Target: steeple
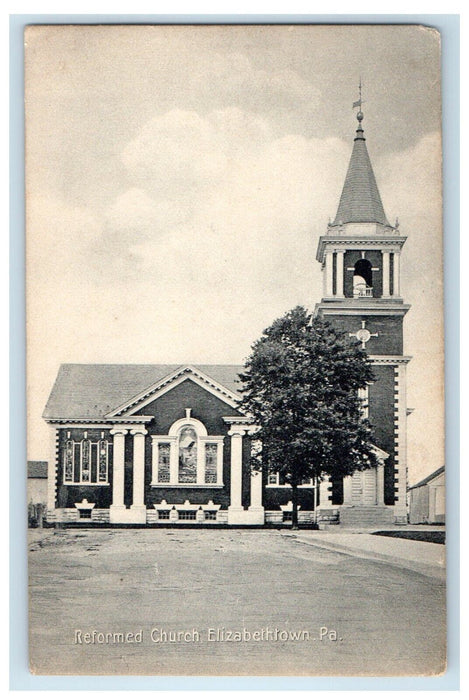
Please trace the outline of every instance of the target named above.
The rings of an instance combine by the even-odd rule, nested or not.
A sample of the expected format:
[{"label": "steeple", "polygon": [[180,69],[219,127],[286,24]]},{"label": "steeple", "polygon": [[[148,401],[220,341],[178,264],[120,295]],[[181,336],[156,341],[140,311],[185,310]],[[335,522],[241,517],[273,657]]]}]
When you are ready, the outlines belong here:
[{"label": "steeple", "polygon": [[[347,172],[336,216],[332,225],[335,226],[348,223],[376,223],[386,226],[390,226],[385,213],[368,153],[362,123],[364,116],[361,110],[357,114],[358,126],[354,141],[354,145]],[[355,104],[361,106],[361,99]]]}]

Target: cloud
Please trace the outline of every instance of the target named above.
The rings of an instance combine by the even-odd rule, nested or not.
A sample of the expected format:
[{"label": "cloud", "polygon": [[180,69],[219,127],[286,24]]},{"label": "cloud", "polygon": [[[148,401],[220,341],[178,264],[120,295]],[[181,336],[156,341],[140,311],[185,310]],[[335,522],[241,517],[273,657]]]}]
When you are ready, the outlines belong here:
[{"label": "cloud", "polygon": [[405,320],[405,352],[414,357],[408,366],[408,405],[416,409],[409,419],[409,466],[412,483],[441,465],[444,459],[443,364],[444,357],[443,334],[443,245],[441,223],[441,145],[440,134],[435,132],[426,135],[412,147],[382,158],[377,163],[376,171],[387,213],[399,216],[401,232],[408,237],[402,253],[401,276],[403,296],[412,306]]},{"label": "cloud", "polygon": [[[321,270],[315,259],[316,242],[336,210],[352,145],[337,139],[307,138],[298,134],[277,135],[266,118],[234,107],[201,114],[192,111],[170,110],[146,123],[121,152],[130,185],[99,216],[48,195],[29,199],[31,288],[36,294],[29,299],[30,328],[38,343],[48,344],[61,361],[118,362],[240,362],[248,353],[250,344],[273,319],[299,302],[313,308],[321,295]],[[427,135],[412,148],[375,160],[375,171],[388,216],[400,216],[402,232],[408,235],[402,262],[404,297],[413,304],[406,329],[406,350],[415,356],[409,367],[409,404],[417,409],[410,419],[410,465],[416,475],[435,467],[441,453],[442,413],[435,409],[441,396],[440,352],[441,314],[441,244],[435,233],[439,225],[439,136]],[[41,383],[40,400],[44,399],[56,368],[51,366]],[[435,426],[429,438],[427,425]]]},{"label": "cloud", "polygon": [[287,109],[291,111],[292,103],[298,108],[307,107],[309,112],[320,99],[320,91],[309,81],[300,76],[298,72],[288,68],[273,70],[271,65],[268,70],[255,67],[247,55],[238,52],[226,53],[209,52],[205,54],[203,70],[199,70],[192,82],[192,86],[198,93],[210,99],[219,98],[223,104],[242,103],[245,109],[262,114],[274,109],[278,112]]},{"label": "cloud", "polygon": [[[277,297],[277,308],[282,309],[300,295],[306,303],[309,291],[305,294],[305,280],[312,277],[311,263],[317,236],[334,213],[348,157],[348,145],[337,139],[310,139],[297,135],[277,137],[266,120],[257,115],[234,108],[211,111],[204,117],[193,112],[173,110],[148,122],[123,151],[122,157],[134,186],[108,209],[106,226],[111,236],[111,222],[115,221],[114,235],[129,227],[132,231],[131,250],[141,262],[146,274],[156,271],[162,299],[173,285],[190,286],[194,294],[208,302],[216,285],[220,287],[218,294],[226,294],[228,304],[235,288],[237,298],[259,296]],[[343,162],[343,172],[337,169],[337,160]],[[129,249],[117,248],[126,255]]]}]

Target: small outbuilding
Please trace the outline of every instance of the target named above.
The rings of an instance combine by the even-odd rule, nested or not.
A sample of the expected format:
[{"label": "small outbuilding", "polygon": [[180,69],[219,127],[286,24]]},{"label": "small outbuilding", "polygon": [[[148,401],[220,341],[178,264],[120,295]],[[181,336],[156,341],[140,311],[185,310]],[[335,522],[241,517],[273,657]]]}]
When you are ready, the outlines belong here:
[{"label": "small outbuilding", "polygon": [[27,494],[28,504],[47,504],[47,483],[48,461],[27,461]]},{"label": "small outbuilding", "polygon": [[442,466],[424,479],[408,489],[409,497],[409,522],[412,524],[445,524],[445,467]]}]

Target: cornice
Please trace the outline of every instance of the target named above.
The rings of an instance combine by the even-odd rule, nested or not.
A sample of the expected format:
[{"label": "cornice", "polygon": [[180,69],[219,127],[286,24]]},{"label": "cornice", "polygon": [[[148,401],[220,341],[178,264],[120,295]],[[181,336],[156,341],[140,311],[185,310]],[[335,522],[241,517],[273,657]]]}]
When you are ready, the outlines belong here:
[{"label": "cornice", "polygon": [[332,246],[338,248],[349,249],[364,249],[390,247],[401,249],[408,237],[399,234],[393,235],[382,235],[376,234],[369,238],[365,236],[353,235],[327,234],[319,238],[316,259],[322,263],[324,259],[324,254],[326,247]]}]

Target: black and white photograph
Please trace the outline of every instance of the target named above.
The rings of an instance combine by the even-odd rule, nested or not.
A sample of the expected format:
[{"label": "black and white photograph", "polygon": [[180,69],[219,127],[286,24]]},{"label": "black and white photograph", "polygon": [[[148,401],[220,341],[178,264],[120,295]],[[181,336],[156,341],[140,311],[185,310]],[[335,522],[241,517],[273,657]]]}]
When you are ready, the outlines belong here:
[{"label": "black and white photograph", "polygon": [[440,676],[446,668],[445,461],[441,95],[440,34],[434,27],[412,24],[272,24],[46,25],[29,25],[24,32],[25,82],[27,401],[27,485],[30,672],[44,676],[332,676],[337,677]]}]

